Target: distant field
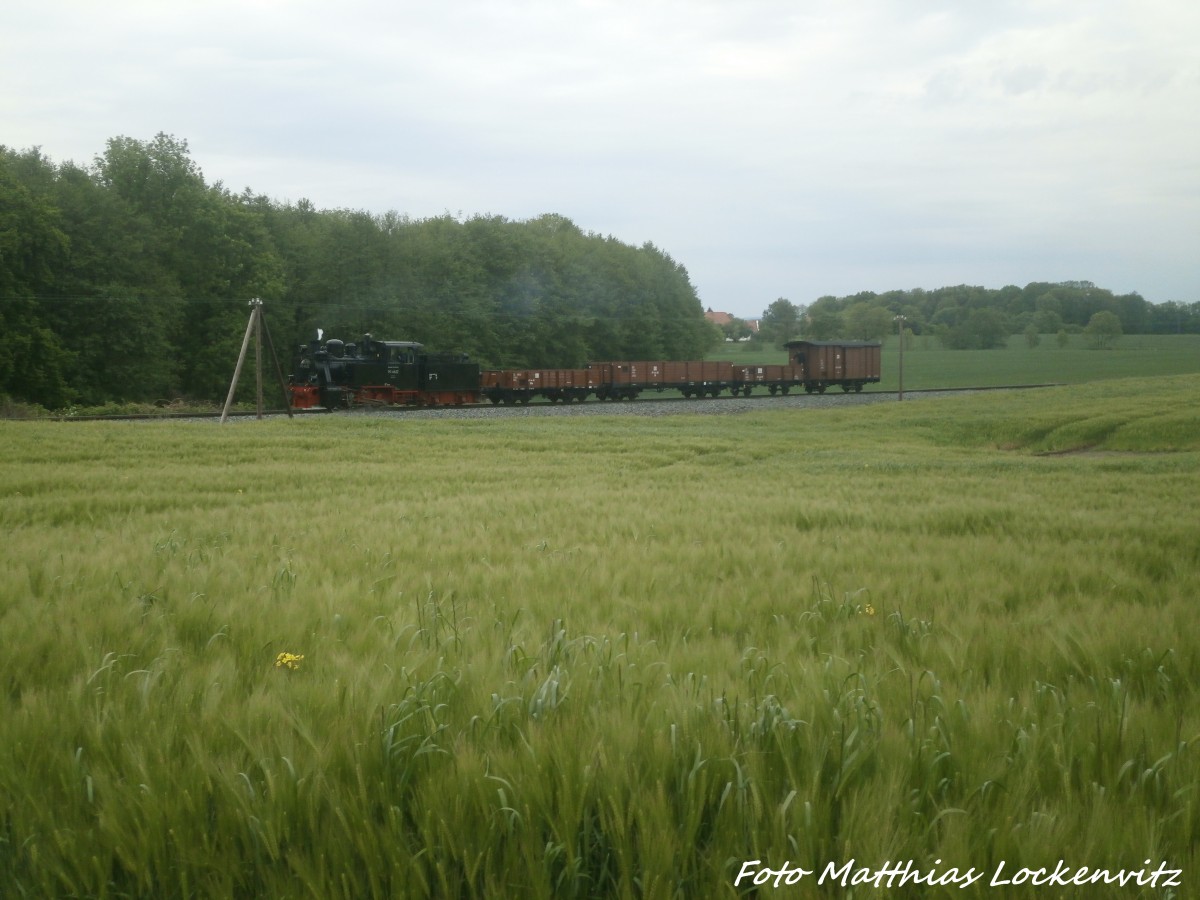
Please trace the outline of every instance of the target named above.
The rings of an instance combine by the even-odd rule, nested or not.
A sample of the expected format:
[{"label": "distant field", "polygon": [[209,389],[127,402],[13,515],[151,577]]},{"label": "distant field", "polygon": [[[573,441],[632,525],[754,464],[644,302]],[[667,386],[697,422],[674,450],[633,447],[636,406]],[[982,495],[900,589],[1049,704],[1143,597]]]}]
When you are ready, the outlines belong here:
[{"label": "distant field", "polygon": [[[832,409],[766,409],[741,415],[453,420],[323,417],[230,423],[0,422],[0,897],[606,898],[776,897],[739,872],[798,866],[815,873],[777,896],[853,898],[1187,898],[1200,882],[1200,640],[1195,624],[1200,585],[1200,376],[1188,375]],[[1184,886],[1058,888],[991,881],[1058,864],[1128,872],[1182,869]],[[919,872],[979,872],[974,886],[851,886],[857,873],[908,860]],[[850,864],[843,877],[815,885],[826,866]]]},{"label": "distant field", "polygon": [[[916,336],[904,354],[904,383],[905,389],[1059,383],[1080,383],[1102,379],[1158,376],[1200,373],[1200,335],[1134,335],[1121,337],[1113,350],[1089,350],[1084,335],[1068,335],[1068,346],[1060,348],[1054,335],[1044,335],[1038,347],[1029,349],[1023,336],[1010,338],[1008,349],[983,351],[953,351],[942,349],[934,338]],[[749,344],[726,344],[710,354],[710,358],[760,363],[782,363],[787,359],[783,351],[754,351]],[[884,343],[882,381],[875,389],[894,391],[898,386],[899,357],[897,339],[894,335]]]}]

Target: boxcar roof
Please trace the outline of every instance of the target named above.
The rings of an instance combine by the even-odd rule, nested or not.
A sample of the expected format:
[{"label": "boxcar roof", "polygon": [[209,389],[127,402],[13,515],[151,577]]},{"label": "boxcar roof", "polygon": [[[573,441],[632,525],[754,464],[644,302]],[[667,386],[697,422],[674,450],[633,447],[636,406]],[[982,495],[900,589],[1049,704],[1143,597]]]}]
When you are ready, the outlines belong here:
[{"label": "boxcar roof", "polygon": [[825,341],[796,340],[785,343],[784,347],[789,348],[802,345],[822,347],[827,346],[856,347],[877,347],[881,346],[880,342],[864,341]]}]

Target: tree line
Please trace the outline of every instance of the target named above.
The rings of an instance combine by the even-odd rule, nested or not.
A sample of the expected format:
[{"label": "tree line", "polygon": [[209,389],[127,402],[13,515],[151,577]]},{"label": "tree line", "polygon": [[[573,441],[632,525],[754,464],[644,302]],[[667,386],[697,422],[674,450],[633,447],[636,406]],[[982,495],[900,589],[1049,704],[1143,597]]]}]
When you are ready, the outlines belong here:
[{"label": "tree line", "polygon": [[[950,349],[987,349],[1004,346],[1010,335],[1024,334],[1033,342],[1038,335],[1080,332],[1096,335],[1096,345],[1110,346],[1114,335],[1200,333],[1200,302],[1152,304],[1136,293],[1118,295],[1085,280],[1059,283],[1033,282],[1023,288],[1012,286],[995,289],[963,285],[933,289],[896,290],[883,293],[865,292],[842,297],[825,296],[803,306],[780,297],[764,311],[758,332],[763,340],[775,344],[797,336],[815,339],[881,340],[902,325],[915,335],[931,335]],[[733,339],[750,334],[745,322],[735,322],[725,328]]]},{"label": "tree line", "polygon": [[491,216],[414,219],[392,212],[381,215],[345,209],[317,210],[310,202],[280,203],[247,190],[237,193],[207,182],[183,141],[161,133],[149,141],[114,137],[90,165],[52,162],[37,149],[18,151],[0,146],[0,323],[9,345],[0,358],[0,395],[53,408],[178,397],[219,399],[227,388],[253,298],[260,298],[281,354],[317,331],[351,340],[367,331],[382,339],[416,340],[435,350],[467,352],[486,366],[575,366],[604,358],[697,358],[721,339],[705,317],[686,269],[651,243],[638,247],[582,230],[567,218],[551,213],[526,222]]}]

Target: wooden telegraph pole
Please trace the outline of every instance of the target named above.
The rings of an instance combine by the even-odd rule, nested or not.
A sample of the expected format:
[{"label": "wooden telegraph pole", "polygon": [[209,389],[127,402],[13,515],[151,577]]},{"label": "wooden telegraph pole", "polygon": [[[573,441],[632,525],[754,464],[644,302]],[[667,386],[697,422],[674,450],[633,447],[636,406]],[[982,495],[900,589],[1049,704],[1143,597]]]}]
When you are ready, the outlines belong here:
[{"label": "wooden telegraph pole", "polygon": [[896,315],[895,320],[898,324],[899,346],[899,372],[898,395],[898,401],[903,401],[904,397],[903,378],[903,360],[905,337],[905,332],[906,316],[902,315]]},{"label": "wooden telegraph pole", "polygon": [[264,414],[262,368],[261,361],[263,336],[265,335],[267,348],[272,360],[278,381],[284,395],[289,418],[293,418],[291,398],[262,309],[262,301],[256,298],[249,301],[251,312],[230,387],[220,420],[222,424],[226,421],[232,405],[252,335],[255,339],[255,353],[257,418],[261,420]]}]

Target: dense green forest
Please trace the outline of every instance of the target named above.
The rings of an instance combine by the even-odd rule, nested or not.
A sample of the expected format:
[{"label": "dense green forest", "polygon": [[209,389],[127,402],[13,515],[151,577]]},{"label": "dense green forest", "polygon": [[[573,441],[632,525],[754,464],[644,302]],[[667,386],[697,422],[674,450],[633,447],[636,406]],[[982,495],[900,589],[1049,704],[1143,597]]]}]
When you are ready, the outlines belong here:
[{"label": "dense green forest", "polygon": [[636,248],[583,230],[556,214],[518,222],[498,216],[413,220],[398,214],[316,209],[308,202],[289,204],[207,183],[184,142],[162,134],[149,142],[115,137],[90,166],[51,162],[36,149],[19,152],[0,146],[0,323],[9,348],[0,358],[0,395],[50,407],[183,396],[212,400],[224,396],[248,317],[248,299],[262,298],[273,336],[282,353],[317,329],[350,339],[367,331],[385,338],[421,341],[433,349],[465,351],[486,365],[574,366],[599,358],[697,358],[721,338],[707,321],[686,270],[652,243]]},{"label": "dense green forest", "polygon": [[[603,358],[698,358],[722,339],[707,321],[685,268],[652,244],[635,247],[588,232],[558,214],[517,222],[498,216],[414,218],[342,209],[318,210],[309,202],[288,203],[207,183],[184,141],[160,133],[151,141],[114,137],[90,165],[52,162],[37,149],[15,151],[0,145],[0,322],[9,350],[0,356],[0,397],[52,407],[184,397],[213,401],[224,395],[248,316],[247,301],[260,297],[281,352],[317,330],[351,339],[362,333],[421,342],[434,349],[464,351],[488,366],[576,366]],[[1103,326],[1104,334],[1200,332],[1200,303],[1150,304],[1137,294],[1118,295],[1085,281],[992,289],[964,286],[823,297],[803,306],[781,298],[766,307],[759,337],[776,344],[789,337],[878,339],[895,332],[897,315],[912,333],[936,335],[949,348],[999,347],[1010,333],[1047,334]],[[725,328],[730,338],[748,334],[744,322]]]}]

